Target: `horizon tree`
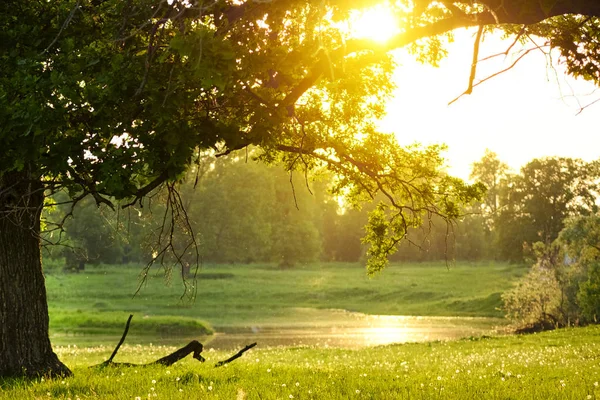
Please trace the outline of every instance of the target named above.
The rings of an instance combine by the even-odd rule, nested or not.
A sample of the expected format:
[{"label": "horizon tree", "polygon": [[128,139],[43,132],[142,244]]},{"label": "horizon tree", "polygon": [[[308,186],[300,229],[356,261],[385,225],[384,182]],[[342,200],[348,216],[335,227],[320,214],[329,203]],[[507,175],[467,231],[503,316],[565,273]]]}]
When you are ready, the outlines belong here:
[{"label": "horizon tree", "polygon": [[[186,253],[195,245],[175,183],[207,150],[219,156],[254,145],[263,150],[260,160],[282,164],[288,171],[309,169],[325,165],[337,178],[334,190],[357,203],[381,194],[388,200],[373,211],[367,231],[369,272],[379,271],[409,228],[433,213],[452,220],[458,216],[459,205],[481,196],[481,185],[470,186],[443,173],[441,147],[399,147],[393,137],[376,132],[375,121],[384,114],[383,104],[393,90],[390,75],[395,65],[388,51],[408,45],[420,60],[435,64],[443,55],[443,42],[455,28],[479,27],[474,52],[476,57],[482,32],[496,28],[520,38],[536,34],[559,52],[570,74],[599,83],[598,49],[600,3],[578,0],[401,1],[388,6],[399,22],[399,33],[384,43],[354,37],[339,24],[356,11],[379,4],[376,0],[282,1],[216,1],[206,5],[195,0],[54,0],[39,2],[7,0],[0,5],[0,279],[0,376],[51,376],[72,374],[53,352],[48,336],[48,315],[44,279],[40,259],[40,214],[47,196],[61,189],[69,193],[73,206],[87,197],[110,207],[129,207],[163,187],[165,191],[167,231],[178,223],[192,240],[181,249],[168,240],[154,258],[158,259],[168,251]],[[47,222],[47,228],[60,230],[64,221]],[[466,93],[473,89],[476,63]]]}]

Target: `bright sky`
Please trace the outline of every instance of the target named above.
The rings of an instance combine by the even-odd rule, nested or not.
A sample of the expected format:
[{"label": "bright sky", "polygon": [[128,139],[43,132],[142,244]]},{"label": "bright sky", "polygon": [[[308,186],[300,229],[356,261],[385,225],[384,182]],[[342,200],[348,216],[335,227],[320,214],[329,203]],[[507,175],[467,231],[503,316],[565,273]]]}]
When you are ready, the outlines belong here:
[{"label": "bright sky", "polygon": [[[533,158],[547,156],[578,157],[589,161],[600,158],[600,102],[577,114],[580,108],[572,94],[584,105],[600,97],[600,89],[589,96],[595,89],[594,85],[566,77],[558,68],[556,72],[549,68],[545,57],[539,50],[529,54],[513,69],[476,87],[470,96],[465,96],[448,107],[448,103],[462,93],[467,87],[473,48],[474,31],[456,33],[456,41],[448,47],[449,55],[438,68],[420,64],[401,51],[396,54],[400,65],[394,77],[398,87],[395,97],[388,105],[388,115],[381,124],[383,131],[395,132],[403,145],[417,141],[424,144],[445,143],[450,147],[446,154],[451,174],[467,179],[473,162],[479,160],[487,147],[497,153],[500,159],[516,170]],[[516,57],[505,58],[501,55],[497,62],[489,61],[479,66],[477,77],[481,79],[510,65]],[[496,37],[489,37],[480,46],[480,58],[504,51],[512,41],[503,41]]]}]

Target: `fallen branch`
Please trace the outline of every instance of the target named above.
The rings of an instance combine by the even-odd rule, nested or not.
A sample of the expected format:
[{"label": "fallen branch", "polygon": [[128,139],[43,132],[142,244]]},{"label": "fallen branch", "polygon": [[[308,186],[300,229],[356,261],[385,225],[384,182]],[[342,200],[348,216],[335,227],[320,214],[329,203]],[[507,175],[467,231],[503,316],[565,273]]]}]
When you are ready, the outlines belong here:
[{"label": "fallen branch", "polygon": [[229,363],[242,356],[243,354],[244,353],[257,345],[257,343],[256,342],[251,344],[244,347],[244,348],[234,355],[226,360],[220,361],[216,364],[215,363],[215,368],[217,368]]},{"label": "fallen branch", "polygon": [[[193,354],[193,358],[201,362],[205,362],[205,359],[201,354],[204,345],[196,340],[191,341],[185,346],[164,357],[150,363],[143,364],[125,363],[116,363],[112,361],[116,355],[120,347],[124,342],[128,332],[131,320],[134,315],[130,315],[127,321],[122,337],[109,358],[105,361],[92,367],[96,368],[115,367],[122,366],[129,367],[134,366],[139,367],[153,365],[157,365],[170,366],[184,358],[190,354]],[[248,345],[231,357],[215,364],[215,369],[216,368],[229,363],[242,356],[244,353],[257,345],[257,343],[253,343]]]},{"label": "fallen branch", "polygon": [[120,347],[123,343],[128,333],[129,328],[132,317],[133,319],[133,314],[130,314],[128,318],[124,332],[119,342],[111,355],[108,360],[105,361],[104,364],[110,364],[117,353]]}]

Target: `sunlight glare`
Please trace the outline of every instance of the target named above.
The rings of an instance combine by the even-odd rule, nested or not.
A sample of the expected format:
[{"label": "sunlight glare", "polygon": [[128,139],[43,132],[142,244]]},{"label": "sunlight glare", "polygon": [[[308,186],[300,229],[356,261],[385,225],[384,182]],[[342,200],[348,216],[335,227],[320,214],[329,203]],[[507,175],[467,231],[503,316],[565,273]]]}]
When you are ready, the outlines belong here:
[{"label": "sunlight glare", "polygon": [[371,39],[380,42],[385,42],[391,38],[399,32],[398,20],[394,16],[392,11],[389,6],[380,5],[361,12],[357,12],[351,16],[348,22],[351,36],[362,39]]},{"label": "sunlight glare", "polygon": [[405,327],[393,326],[381,326],[379,327],[373,327],[365,329],[365,337],[368,344],[373,346],[386,345],[397,343],[413,342],[418,340],[418,336]]}]

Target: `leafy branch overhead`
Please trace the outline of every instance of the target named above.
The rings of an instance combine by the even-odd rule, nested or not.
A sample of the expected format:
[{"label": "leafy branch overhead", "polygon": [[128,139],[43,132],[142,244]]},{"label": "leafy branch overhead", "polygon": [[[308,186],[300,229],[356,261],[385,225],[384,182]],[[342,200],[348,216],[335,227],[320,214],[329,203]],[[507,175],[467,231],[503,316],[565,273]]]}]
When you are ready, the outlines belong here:
[{"label": "leafy branch overhead", "polygon": [[[112,207],[113,197],[127,206],[137,203],[163,185],[176,180],[207,151],[223,155],[255,144],[262,149],[261,160],[281,163],[290,171],[326,167],[338,176],[334,190],[353,203],[383,195],[388,205],[379,207],[365,238],[371,243],[371,270],[378,270],[408,229],[434,213],[450,220],[458,217],[458,205],[482,197],[483,186],[470,186],[444,173],[440,147],[400,147],[393,137],[377,132],[374,124],[384,113],[383,105],[394,89],[390,78],[395,65],[389,50],[407,46],[421,60],[435,64],[444,55],[443,42],[457,28],[476,27],[496,28],[519,37],[536,34],[558,49],[570,73],[599,83],[598,47],[600,6],[597,2],[556,0],[401,1],[389,6],[398,22],[397,34],[384,43],[355,37],[343,24],[353,13],[377,4],[373,1],[282,1],[212,2],[148,0],[74,0],[42,2],[5,1],[0,7],[1,54],[0,59],[0,142],[4,153],[0,161],[0,173],[25,170],[53,191],[67,189],[76,203],[88,195]],[[468,92],[473,90],[474,66]],[[479,28],[476,49],[483,29]]]}]

